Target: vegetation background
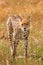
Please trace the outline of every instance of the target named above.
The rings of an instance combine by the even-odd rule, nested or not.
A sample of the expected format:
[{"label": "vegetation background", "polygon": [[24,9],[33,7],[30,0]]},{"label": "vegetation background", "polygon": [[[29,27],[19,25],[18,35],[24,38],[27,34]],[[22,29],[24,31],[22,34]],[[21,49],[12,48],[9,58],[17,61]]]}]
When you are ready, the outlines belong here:
[{"label": "vegetation background", "polygon": [[[0,65],[39,65],[43,65],[43,0],[0,0]],[[6,27],[7,18],[12,15],[14,15],[15,14],[19,15],[23,18],[21,19],[25,19],[29,16],[31,16],[30,29],[29,41],[28,48],[28,56],[29,56],[27,60],[29,61],[26,62],[24,61],[25,59],[21,57],[22,58],[16,58],[15,64],[14,63],[12,58],[10,54],[9,44],[7,36],[7,32]],[[22,57],[24,53],[23,48],[24,46],[22,41],[20,41],[20,43],[17,48],[17,52],[16,56],[21,56],[22,54]]]}]

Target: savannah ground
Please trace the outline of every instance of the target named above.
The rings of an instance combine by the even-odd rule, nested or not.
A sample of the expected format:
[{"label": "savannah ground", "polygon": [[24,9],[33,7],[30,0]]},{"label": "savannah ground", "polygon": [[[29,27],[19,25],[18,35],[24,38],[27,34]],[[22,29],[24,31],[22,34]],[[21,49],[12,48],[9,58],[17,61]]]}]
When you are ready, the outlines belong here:
[{"label": "savannah ground", "polygon": [[[43,65],[43,0],[0,0],[0,65],[38,65]],[[7,36],[6,23],[8,17],[12,15],[14,15],[15,14],[20,15],[23,20],[27,19],[28,15],[29,16],[31,17],[30,28],[29,40],[27,41],[29,41],[28,44],[28,58],[26,63],[26,59],[22,58],[16,58],[15,63],[15,64],[14,63],[14,62],[11,56],[10,51],[9,44]],[[23,42],[21,41],[20,41],[18,46],[17,49],[16,57],[21,56],[23,56],[24,52],[23,50],[24,46]]]}]

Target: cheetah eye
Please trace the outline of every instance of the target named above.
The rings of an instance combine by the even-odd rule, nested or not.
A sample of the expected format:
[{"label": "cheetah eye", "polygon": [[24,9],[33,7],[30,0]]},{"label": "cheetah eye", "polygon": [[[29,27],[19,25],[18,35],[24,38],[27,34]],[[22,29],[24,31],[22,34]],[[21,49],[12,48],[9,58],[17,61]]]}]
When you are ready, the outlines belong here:
[{"label": "cheetah eye", "polygon": [[28,23],[25,24],[28,25]]}]

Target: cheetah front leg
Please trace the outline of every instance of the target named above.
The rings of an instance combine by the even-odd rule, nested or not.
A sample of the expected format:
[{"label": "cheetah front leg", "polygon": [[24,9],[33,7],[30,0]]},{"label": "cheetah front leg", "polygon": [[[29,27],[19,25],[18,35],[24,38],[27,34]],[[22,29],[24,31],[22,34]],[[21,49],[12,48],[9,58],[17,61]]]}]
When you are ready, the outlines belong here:
[{"label": "cheetah front leg", "polygon": [[14,46],[13,53],[13,58],[15,58],[16,54],[16,50],[19,42],[20,41],[16,39],[14,42]]},{"label": "cheetah front leg", "polygon": [[25,34],[24,37],[25,35],[24,40],[24,54],[25,58],[27,58],[28,52],[28,39]]},{"label": "cheetah front leg", "polygon": [[13,50],[13,45],[12,41],[13,33],[12,35],[13,31],[12,23],[9,19],[7,22],[7,31],[8,35],[9,43],[11,54],[12,56]]},{"label": "cheetah front leg", "polygon": [[13,54],[13,58],[15,58],[16,52],[16,42],[14,40],[14,45]]}]

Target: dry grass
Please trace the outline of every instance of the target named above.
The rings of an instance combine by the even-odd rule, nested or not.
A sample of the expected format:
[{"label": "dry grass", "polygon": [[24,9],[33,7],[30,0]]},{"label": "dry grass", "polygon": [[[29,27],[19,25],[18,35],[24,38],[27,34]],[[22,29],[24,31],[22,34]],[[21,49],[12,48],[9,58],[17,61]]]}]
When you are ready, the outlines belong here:
[{"label": "dry grass", "polygon": [[[31,16],[30,29],[29,42],[28,46],[29,44],[28,48],[29,46],[28,51],[29,58],[27,59],[27,63],[24,58],[16,59],[15,64],[16,65],[16,64],[19,65],[43,65],[43,0],[0,0],[0,65],[4,65],[8,65],[7,62],[8,64],[8,61],[5,60],[9,60],[9,61],[9,65],[10,65],[14,65],[12,58],[10,54],[10,51],[8,41],[6,37],[7,37],[6,26],[6,22],[8,17],[11,15],[15,14],[20,15],[23,20],[27,19],[28,16]],[[17,48],[17,57],[19,55],[23,55],[23,51],[24,53],[23,48],[24,45],[22,43],[21,41]]]}]

